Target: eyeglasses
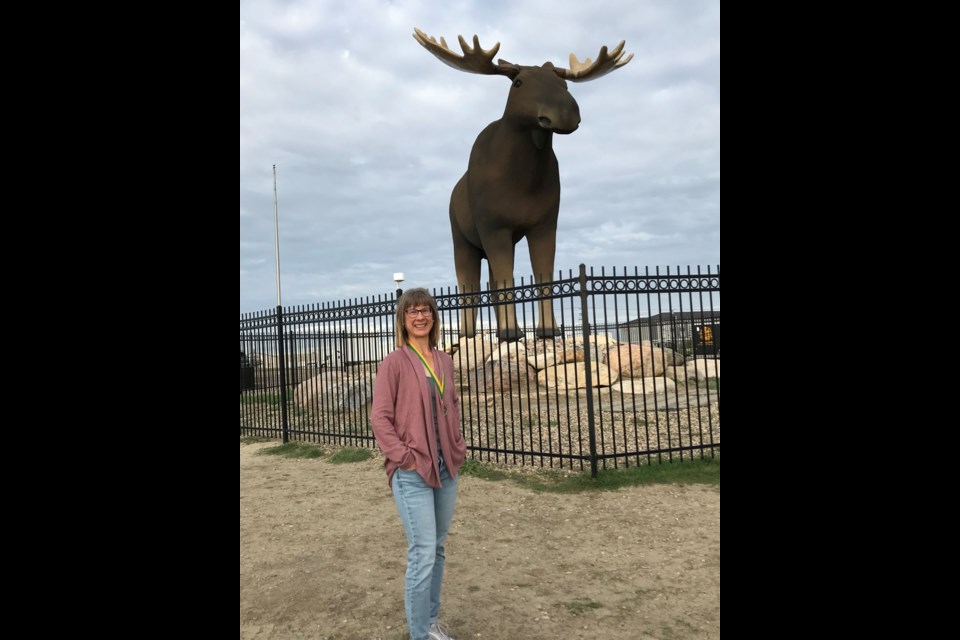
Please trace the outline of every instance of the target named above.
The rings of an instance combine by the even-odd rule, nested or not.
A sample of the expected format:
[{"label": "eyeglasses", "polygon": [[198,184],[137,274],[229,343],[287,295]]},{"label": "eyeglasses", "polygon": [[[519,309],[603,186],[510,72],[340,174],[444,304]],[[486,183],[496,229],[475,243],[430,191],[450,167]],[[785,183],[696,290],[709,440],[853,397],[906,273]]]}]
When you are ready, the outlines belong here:
[{"label": "eyeglasses", "polygon": [[422,314],[424,318],[428,318],[432,317],[432,308],[428,307],[424,308],[409,308],[405,310],[406,316],[412,318],[416,318],[417,316]]}]

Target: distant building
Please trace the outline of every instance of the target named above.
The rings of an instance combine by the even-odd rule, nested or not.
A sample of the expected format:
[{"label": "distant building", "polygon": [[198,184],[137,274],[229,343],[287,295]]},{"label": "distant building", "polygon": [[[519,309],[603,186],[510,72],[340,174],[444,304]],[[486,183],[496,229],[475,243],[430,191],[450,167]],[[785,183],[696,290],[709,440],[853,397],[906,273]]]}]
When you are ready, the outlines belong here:
[{"label": "distant building", "polygon": [[696,355],[718,355],[720,348],[720,310],[714,311],[680,312],[668,312],[645,318],[640,318],[617,325],[612,328],[618,341],[637,344],[643,341],[649,341],[659,346],[665,346],[683,352],[689,351]]}]

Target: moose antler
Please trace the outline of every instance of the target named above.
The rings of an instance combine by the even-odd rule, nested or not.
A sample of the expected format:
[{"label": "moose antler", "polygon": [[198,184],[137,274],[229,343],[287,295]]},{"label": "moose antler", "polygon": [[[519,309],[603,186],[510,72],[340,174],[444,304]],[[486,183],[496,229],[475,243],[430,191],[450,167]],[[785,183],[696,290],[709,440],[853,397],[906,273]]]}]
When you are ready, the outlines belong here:
[{"label": "moose antler", "polygon": [[498,66],[492,62],[500,47],[499,41],[489,50],[482,49],[477,35],[473,36],[474,48],[470,47],[462,36],[458,36],[460,46],[463,52],[462,56],[449,48],[444,38],[440,38],[439,45],[434,37],[429,36],[416,27],[413,36],[421,45],[442,62],[455,69],[471,73],[490,75],[515,75],[516,65],[503,60],[498,60]]},{"label": "moose antler", "polygon": [[622,40],[609,54],[607,46],[602,47],[596,61],[592,62],[588,57],[581,63],[574,54],[570,53],[570,69],[557,68],[556,73],[565,79],[574,82],[583,82],[599,78],[619,68],[624,66],[632,60],[633,54],[629,55],[626,59],[622,59],[624,54],[623,49],[626,42]]}]

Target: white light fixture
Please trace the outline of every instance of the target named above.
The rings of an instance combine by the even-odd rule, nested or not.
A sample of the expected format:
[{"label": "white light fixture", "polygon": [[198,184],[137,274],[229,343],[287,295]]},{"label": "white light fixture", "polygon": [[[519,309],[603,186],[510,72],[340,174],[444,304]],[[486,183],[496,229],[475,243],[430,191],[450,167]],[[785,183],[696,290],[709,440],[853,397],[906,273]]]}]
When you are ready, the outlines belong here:
[{"label": "white light fixture", "polygon": [[401,284],[405,279],[404,272],[395,272],[393,275],[393,279],[396,284],[397,290],[397,296],[399,297],[401,294]]}]

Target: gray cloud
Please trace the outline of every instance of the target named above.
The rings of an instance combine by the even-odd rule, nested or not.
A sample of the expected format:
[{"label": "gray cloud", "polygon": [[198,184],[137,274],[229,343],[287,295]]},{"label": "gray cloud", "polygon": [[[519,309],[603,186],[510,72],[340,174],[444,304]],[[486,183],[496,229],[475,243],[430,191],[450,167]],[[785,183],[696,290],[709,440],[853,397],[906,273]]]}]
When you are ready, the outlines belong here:
[{"label": "gray cloud", "polygon": [[[581,263],[594,266],[718,265],[720,248],[720,1],[610,0],[603,8],[566,0],[515,2],[450,2],[359,0],[353,2],[241,0],[240,9],[240,312],[263,310],[276,304],[274,264],[272,164],[278,165],[281,268],[284,305],[307,304],[390,293],[393,271],[406,272],[406,286],[451,287],[456,283],[447,210],[450,191],[465,169],[472,142],[485,125],[501,116],[509,85],[507,79],[458,73],[429,56],[411,37],[414,25],[456,47],[456,35],[479,35],[484,48],[501,41],[499,56],[519,64],[565,64],[571,50],[583,59],[624,38],[635,60],[611,76],[570,87],[581,108],[584,123],[576,133],[554,139],[563,186],[556,267],[565,272]],[[525,241],[518,246],[517,275],[531,272]]]}]

